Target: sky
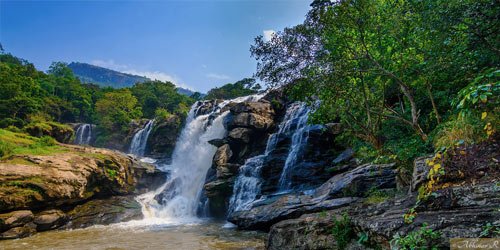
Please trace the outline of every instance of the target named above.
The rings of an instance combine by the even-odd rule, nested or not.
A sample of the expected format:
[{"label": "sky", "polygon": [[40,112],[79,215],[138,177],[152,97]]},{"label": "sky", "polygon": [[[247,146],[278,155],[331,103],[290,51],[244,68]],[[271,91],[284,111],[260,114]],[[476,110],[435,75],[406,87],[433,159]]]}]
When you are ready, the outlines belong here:
[{"label": "sky", "polygon": [[246,77],[252,77],[256,69],[256,60],[251,57],[249,50],[256,36],[272,37],[274,31],[302,23],[309,8],[310,0],[210,1],[58,1],[10,1],[0,0],[0,41],[5,51],[34,63],[39,70],[47,70],[51,63],[55,61],[89,63],[128,73],[143,75],[153,79],[168,80],[180,86],[201,92],[205,92],[214,87],[239,80]]}]

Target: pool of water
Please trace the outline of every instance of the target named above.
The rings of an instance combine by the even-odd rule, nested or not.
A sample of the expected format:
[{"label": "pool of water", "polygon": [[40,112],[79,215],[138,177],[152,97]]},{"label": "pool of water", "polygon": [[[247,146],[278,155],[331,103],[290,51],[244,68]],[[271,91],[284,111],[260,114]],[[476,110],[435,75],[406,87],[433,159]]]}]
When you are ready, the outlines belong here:
[{"label": "pool of water", "polygon": [[51,231],[43,232],[27,238],[14,240],[0,241],[0,249],[111,249],[115,250],[120,249],[166,249],[179,250],[218,249],[264,249],[266,233],[251,231],[243,231],[228,227],[224,223],[210,222],[205,221],[181,225],[144,225],[140,223],[124,223],[106,226],[96,226],[84,229]]}]

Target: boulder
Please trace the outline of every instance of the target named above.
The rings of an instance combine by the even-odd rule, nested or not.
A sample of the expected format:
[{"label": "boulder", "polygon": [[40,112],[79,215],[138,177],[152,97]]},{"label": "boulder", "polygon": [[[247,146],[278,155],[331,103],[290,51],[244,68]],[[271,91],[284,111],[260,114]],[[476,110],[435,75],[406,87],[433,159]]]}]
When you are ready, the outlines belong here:
[{"label": "boulder", "polygon": [[251,229],[268,230],[273,224],[286,219],[298,218],[303,214],[310,213],[342,207],[350,204],[356,201],[358,198],[347,197],[332,199],[320,199],[307,195],[294,195],[292,194],[266,200],[261,203],[254,204],[251,209],[243,211],[237,211],[229,214],[228,221],[235,224],[240,228],[245,229]]},{"label": "boulder", "polygon": [[275,224],[271,227],[266,244],[266,248],[269,250],[294,249],[300,250],[311,249],[337,249],[336,241],[330,229],[334,226],[332,215],[332,213],[320,212],[321,213],[305,214],[296,219],[285,220]]},{"label": "boulder", "polygon": [[217,150],[214,156],[213,161],[214,165],[216,166],[220,166],[224,164],[228,163],[231,158],[233,154],[228,144],[225,144],[220,147]]},{"label": "boulder", "polygon": [[274,122],[272,117],[262,115],[254,113],[240,113],[235,115],[231,113],[231,114],[226,117],[224,125],[230,130],[234,128],[241,127],[253,129],[259,131],[266,131],[274,126]]},{"label": "boulder", "polygon": [[238,143],[249,143],[253,134],[253,130],[252,130],[248,128],[235,128],[231,130],[228,135],[229,139]]},{"label": "boulder", "polygon": [[376,188],[380,189],[387,188],[396,188],[396,176],[397,172],[395,168],[395,164],[365,164],[347,172],[334,176],[315,190],[315,196],[322,197],[341,197],[346,196],[363,197],[372,188]]},{"label": "boulder", "polygon": [[36,226],[34,223],[30,222],[22,226],[12,228],[4,232],[0,233],[0,240],[7,239],[14,239],[28,237],[36,233]]},{"label": "boulder", "polygon": [[50,210],[44,211],[36,215],[33,221],[36,225],[36,230],[40,232],[41,231],[45,231],[54,229],[59,227],[63,225],[67,222],[68,218],[64,212],[60,210],[54,209]]},{"label": "boulder", "polygon": [[67,213],[69,218],[70,222],[63,227],[66,229],[71,229],[82,228],[94,225],[107,225],[113,223],[130,221],[131,220],[138,220],[143,217],[140,204],[134,199],[134,196],[116,196],[105,199],[96,199],[77,206]]},{"label": "boulder", "polygon": [[165,119],[156,121],[148,138],[146,148],[145,155],[150,157],[157,158],[170,158],[174,150],[177,139],[180,134],[182,127],[182,123],[183,118],[176,115],[172,115]]},{"label": "boulder", "polygon": [[34,216],[32,212],[29,210],[18,210],[20,211],[9,212],[11,213],[0,214],[0,232],[6,231],[7,230],[11,228],[22,226],[27,223],[33,221]]},{"label": "boulder", "polygon": [[208,143],[216,147],[220,147],[227,143],[227,140],[223,139],[211,139],[213,140],[209,140]]},{"label": "boulder", "polygon": [[[155,178],[161,178],[165,176],[152,166],[138,161],[122,153],[110,150],[66,145],[63,151],[53,155],[47,155],[33,156],[29,155],[13,156],[0,161],[0,188],[0,212],[6,211],[30,209],[41,210],[60,206],[80,203],[96,196],[102,197],[135,193],[148,190],[147,185],[154,183]],[[135,189],[138,184],[139,189]]]},{"label": "boulder", "polygon": [[233,113],[254,113],[265,116],[272,116],[275,114],[273,109],[271,103],[264,100],[260,100],[262,101],[258,101],[254,102],[250,101],[238,103],[231,107],[230,110]]}]

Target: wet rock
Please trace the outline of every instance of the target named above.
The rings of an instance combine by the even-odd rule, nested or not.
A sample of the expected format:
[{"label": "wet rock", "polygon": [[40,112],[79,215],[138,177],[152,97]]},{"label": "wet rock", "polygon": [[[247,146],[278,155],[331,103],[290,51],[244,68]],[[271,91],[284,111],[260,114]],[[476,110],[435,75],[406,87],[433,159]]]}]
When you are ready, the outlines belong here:
[{"label": "wet rock", "polygon": [[354,202],[358,199],[356,198],[348,197],[326,200],[328,199],[321,199],[306,195],[284,195],[284,196],[272,199],[265,200],[264,203],[254,205],[251,209],[243,211],[239,211],[232,213],[228,216],[228,221],[238,225],[239,228],[248,229],[268,230],[270,226],[280,221],[287,219],[296,218],[306,213],[311,213],[345,206]]},{"label": "wet rock", "polygon": [[415,158],[413,166],[414,165],[411,183],[411,191],[417,191],[420,186],[426,181],[427,181],[427,176],[429,172],[430,167],[426,164],[426,160],[430,159],[433,156],[425,156],[423,157]]},{"label": "wet rock", "polygon": [[[437,191],[430,199],[420,203],[416,208],[417,215],[411,224],[406,224],[402,216],[411,208],[415,206],[416,196],[394,198],[382,203],[369,205],[362,202],[354,203],[348,206],[317,213],[304,215],[297,219],[281,221],[273,226],[270,231],[268,243],[268,249],[337,249],[335,240],[331,240],[331,231],[327,230],[334,225],[334,220],[345,214],[350,218],[352,228],[355,234],[363,233],[368,235],[369,243],[383,249],[389,249],[391,240],[396,234],[405,235],[412,231],[420,229],[424,223],[431,229],[441,232],[441,237],[434,245],[440,249],[449,249],[449,238],[477,238],[484,230],[485,226],[489,223],[494,226],[500,226],[500,215],[497,211],[500,200],[494,183],[483,183],[485,184],[451,187]],[[486,237],[498,237],[491,233]]]},{"label": "wet rock", "polygon": [[229,145],[227,144],[225,144],[220,147],[217,150],[215,154],[213,159],[213,163],[217,166],[220,166],[224,164],[228,163],[231,158],[233,154]]},{"label": "wet rock", "polygon": [[50,210],[44,211],[36,215],[33,221],[36,225],[36,230],[40,232],[41,231],[45,231],[54,229],[59,227],[65,224],[68,220],[68,218],[64,212],[60,210],[54,209]]},{"label": "wet rock", "polygon": [[5,211],[32,209],[36,210],[80,203],[96,196],[103,197],[115,195],[137,193],[137,189],[144,191],[154,182],[153,180],[164,175],[148,164],[140,162],[119,152],[103,149],[66,145],[66,151],[53,155],[29,156],[30,155],[16,156],[0,161],[0,183],[5,184],[0,186],[0,212]]},{"label": "wet rock", "polygon": [[235,104],[234,106],[229,109],[233,113],[254,113],[266,116],[272,116],[275,114],[271,104],[270,102],[263,100],[259,100],[261,101],[251,102],[243,102]]},{"label": "wet rock", "polygon": [[338,156],[331,162],[336,165],[338,164],[342,164],[346,163],[351,160],[354,155],[354,151],[350,148],[348,148],[338,155]]},{"label": "wet rock", "polygon": [[11,213],[0,214],[0,232],[5,231],[11,228],[22,226],[27,223],[33,221],[34,216],[32,212],[29,210],[18,210],[20,211],[9,212]]},{"label": "wet rock", "polygon": [[143,217],[140,204],[135,200],[133,196],[117,196],[106,199],[96,199],[75,207],[75,208],[68,212],[68,216],[71,221],[63,227],[66,229],[71,229],[82,228],[94,225],[107,225],[112,223],[123,222],[140,219]]},{"label": "wet rock", "polygon": [[177,115],[172,115],[167,118],[163,120],[156,121],[148,138],[146,148],[145,155],[149,157],[156,158],[170,158],[173,152],[176,143],[181,131],[182,127],[182,118]]},{"label": "wet rock", "polygon": [[333,225],[332,213],[320,213],[306,214],[297,219],[284,220],[272,226],[270,230],[266,244],[266,248],[270,250],[293,249],[337,249],[336,241],[331,232]]},{"label": "wet rock", "polygon": [[14,239],[28,237],[36,233],[36,226],[34,223],[30,222],[22,226],[12,228],[4,232],[0,233],[0,240],[5,239]]},{"label": "wet rock", "polygon": [[238,143],[249,143],[253,134],[253,130],[246,128],[235,128],[231,130],[228,135],[229,139]]},{"label": "wet rock", "polygon": [[395,168],[395,164],[365,164],[345,173],[334,176],[318,188],[315,192],[315,196],[341,197],[346,196],[350,196],[361,197],[365,196],[367,191],[372,188],[376,188],[380,189],[387,188],[395,188],[396,186],[395,180],[397,172]]},{"label": "wet rock", "polygon": [[225,122],[225,126],[229,129],[231,129],[239,127],[243,127],[253,129],[259,131],[264,131],[269,129],[274,126],[274,122],[272,118],[258,114],[252,113],[238,113],[240,114],[233,115],[231,114],[226,117]]},{"label": "wet rock", "polygon": [[219,178],[226,178],[234,176],[237,174],[240,167],[240,164],[226,163],[225,164],[217,165],[216,174],[218,179]]},{"label": "wet rock", "polygon": [[227,143],[227,140],[223,139],[211,139],[213,140],[209,140],[208,143],[215,146],[216,147],[220,147]]}]

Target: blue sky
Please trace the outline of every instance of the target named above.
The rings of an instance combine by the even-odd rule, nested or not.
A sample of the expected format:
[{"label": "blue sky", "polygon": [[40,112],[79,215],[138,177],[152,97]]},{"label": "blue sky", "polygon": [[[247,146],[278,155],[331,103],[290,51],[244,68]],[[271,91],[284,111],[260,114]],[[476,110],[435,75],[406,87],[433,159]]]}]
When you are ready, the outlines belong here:
[{"label": "blue sky", "polygon": [[215,86],[252,76],[256,68],[256,60],[250,57],[249,48],[256,36],[298,24],[302,22],[309,8],[310,0],[271,1],[19,1],[8,1],[0,0],[0,41],[6,51],[32,62],[39,70],[46,70],[53,61],[71,62],[75,61],[91,63],[125,72],[143,75],[162,80],[169,80],[181,86],[204,92]]}]

